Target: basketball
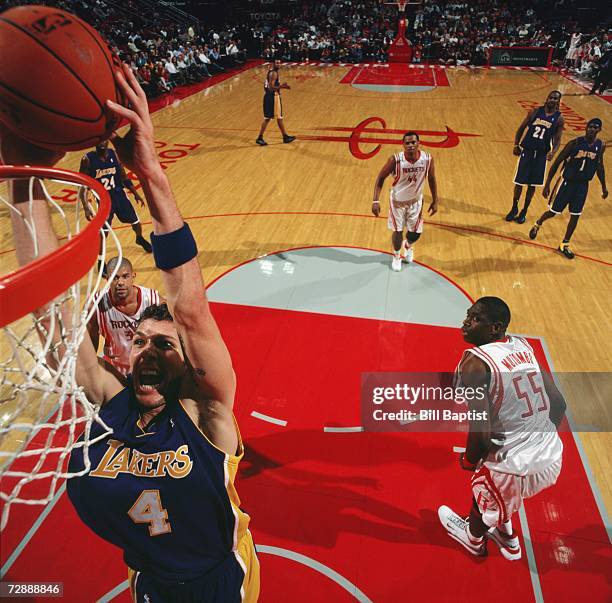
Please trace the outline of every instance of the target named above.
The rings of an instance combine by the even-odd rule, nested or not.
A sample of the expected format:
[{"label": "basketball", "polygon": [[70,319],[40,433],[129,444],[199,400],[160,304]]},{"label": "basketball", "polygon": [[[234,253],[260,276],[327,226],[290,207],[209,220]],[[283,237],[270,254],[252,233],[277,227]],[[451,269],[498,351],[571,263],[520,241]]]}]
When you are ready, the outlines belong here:
[{"label": "basketball", "polygon": [[40,146],[59,151],[79,150],[92,146],[109,137],[120,121],[104,106],[107,99],[121,103],[121,95],[114,82],[113,72],[120,67],[120,61],[111,51],[108,45],[92,27],[74,15],[51,7],[37,6],[21,6],[0,13],[0,118],[6,125],[24,138]]}]

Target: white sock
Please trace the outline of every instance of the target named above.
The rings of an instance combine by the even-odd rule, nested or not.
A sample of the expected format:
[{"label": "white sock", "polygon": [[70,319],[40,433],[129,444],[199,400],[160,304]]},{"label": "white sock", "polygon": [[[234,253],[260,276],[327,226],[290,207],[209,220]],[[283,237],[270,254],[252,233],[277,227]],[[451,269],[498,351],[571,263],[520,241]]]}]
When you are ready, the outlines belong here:
[{"label": "white sock", "polygon": [[511,519],[508,520],[508,521],[498,526],[499,531],[509,536],[513,534],[513,528]]},{"label": "white sock", "polygon": [[471,538],[473,540],[478,542],[482,542],[483,538],[483,536],[479,537],[474,536],[471,531],[470,529],[469,522],[467,524],[467,533],[470,539]]}]

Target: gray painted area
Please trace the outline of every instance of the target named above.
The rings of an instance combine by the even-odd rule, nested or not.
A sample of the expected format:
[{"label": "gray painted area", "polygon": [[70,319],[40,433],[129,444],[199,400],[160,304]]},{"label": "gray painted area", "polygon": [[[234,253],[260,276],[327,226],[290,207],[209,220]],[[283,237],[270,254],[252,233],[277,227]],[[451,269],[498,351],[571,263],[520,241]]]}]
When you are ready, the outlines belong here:
[{"label": "gray painted area", "polygon": [[211,301],[281,309],[440,326],[458,327],[464,318],[466,310],[471,304],[465,294],[453,284],[429,268],[415,263],[403,266],[402,271],[397,273],[390,270],[391,255],[377,251],[338,247],[316,247],[278,253],[258,258],[229,272],[212,285],[208,291]]}]

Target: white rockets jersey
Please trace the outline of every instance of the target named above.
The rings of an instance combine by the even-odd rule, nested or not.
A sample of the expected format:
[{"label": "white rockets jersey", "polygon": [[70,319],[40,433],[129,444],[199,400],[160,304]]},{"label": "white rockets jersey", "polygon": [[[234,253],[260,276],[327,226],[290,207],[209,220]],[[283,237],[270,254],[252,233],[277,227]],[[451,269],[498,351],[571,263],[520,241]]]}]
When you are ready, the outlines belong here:
[{"label": "white rockets jersey", "polygon": [[501,445],[500,449],[490,453],[485,462],[486,466],[497,471],[518,475],[538,473],[562,457],[563,446],[554,424],[550,419],[550,402],[546,392],[540,369],[532,348],[523,337],[507,336],[502,340],[466,350],[457,368],[458,378],[462,362],[470,355],[478,357],[488,366],[491,376],[489,387],[491,438]]},{"label": "white rockets jersey", "polygon": [[397,205],[414,203],[422,200],[424,185],[427,178],[431,161],[431,155],[424,151],[420,150],[418,158],[413,162],[406,159],[405,152],[395,154],[395,167],[394,178],[391,189],[391,202]]},{"label": "white rockets jersey", "polygon": [[104,358],[123,374],[127,375],[129,368],[129,355],[137,321],[148,306],[160,304],[160,294],[155,290],[135,285],[137,293],[138,304],[136,312],[132,315],[125,314],[116,308],[112,303],[109,292],[97,297],[96,317],[100,334],[104,339]]}]

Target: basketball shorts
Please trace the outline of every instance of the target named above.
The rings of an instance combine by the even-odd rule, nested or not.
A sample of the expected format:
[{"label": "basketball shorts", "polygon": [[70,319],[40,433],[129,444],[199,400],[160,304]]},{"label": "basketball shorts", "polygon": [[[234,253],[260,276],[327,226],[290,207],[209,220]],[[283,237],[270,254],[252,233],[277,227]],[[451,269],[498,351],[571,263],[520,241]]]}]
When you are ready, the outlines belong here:
[{"label": "basketball shorts", "polygon": [[522,476],[495,471],[484,465],[474,473],[471,484],[473,496],[482,515],[483,522],[490,527],[495,527],[509,520],[520,507],[523,500],[534,496],[546,488],[555,484],[561,471],[562,459],[560,458],[545,469],[537,473]]},{"label": "basketball shorts", "polygon": [[588,181],[570,181],[562,179],[560,184],[553,193],[552,197],[552,201],[549,205],[549,210],[556,214],[562,213],[565,208],[569,206],[569,211],[570,215],[581,215],[586,201],[589,183]]},{"label": "basketball shorts", "polygon": [[252,540],[249,535],[249,540],[245,545],[252,549],[251,563],[247,560],[245,564],[244,551],[239,551],[242,562],[239,562],[234,554],[230,554],[223,562],[203,576],[190,581],[167,583],[149,573],[136,571],[129,569],[129,582],[133,603],[257,603],[260,591],[259,572],[259,565]]},{"label": "basketball shorts", "polygon": [[546,153],[544,152],[526,149],[522,151],[518,161],[516,173],[514,179],[514,183],[520,185],[543,186],[545,178],[546,166]]},{"label": "basketball shorts", "polygon": [[263,100],[263,108],[264,118],[269,119],[283,119],[281,98],[280,94],[270,93],[265,93]]},{"label": "basketball shorts", "polygon": [[134,224],[140,222],[132,204],[125,193],[122,191],[117,193],[111,194],[111,209],[107,223],[111,224],[114,216],[117,216],[118,220],[123,223]]},{"label": "basketball shorts", "polygon": [[424,221],[422,215],[423,201],[422,197],[417,202],[407,204],[390,202],[388,221],[388,229],[398,232],[402,232],[404,228],[409,232],[418,233],[422,233]]}]

